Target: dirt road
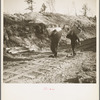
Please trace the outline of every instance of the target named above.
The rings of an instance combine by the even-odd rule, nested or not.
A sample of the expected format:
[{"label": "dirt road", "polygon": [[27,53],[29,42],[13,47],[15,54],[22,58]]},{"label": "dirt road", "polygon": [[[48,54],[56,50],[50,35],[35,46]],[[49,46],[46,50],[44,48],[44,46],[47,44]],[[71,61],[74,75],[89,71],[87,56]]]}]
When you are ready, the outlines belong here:
[{"label": "dirt road", "polygon": [[28,59],[22,59],[14,61],[4,61],[3,79],[4,83],[96,83],[96,38],[92,39],[89,39],[83,42],[82,41],[82,45],[77,47],[76,52],[77,53],[74,57],[70,55],[71,51],[70,48],[62,49],[59,50],[57,58],[49,58],[49,56],[51,53],[51,51],[50,50],[46,52],[47,51],[36,53],[29,52],[21,53],[22,54],[16,56],[19,56],[24,57]]}]

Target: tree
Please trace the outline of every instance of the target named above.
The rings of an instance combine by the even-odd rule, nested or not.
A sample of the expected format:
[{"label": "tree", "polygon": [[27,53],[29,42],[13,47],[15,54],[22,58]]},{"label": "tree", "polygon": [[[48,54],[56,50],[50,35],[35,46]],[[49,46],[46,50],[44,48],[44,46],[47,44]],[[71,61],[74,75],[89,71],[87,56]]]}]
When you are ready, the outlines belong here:
[{"label": "tree", "polygon": [[27,9],[27,10],[31,10],[29,11],[33,12],[33,3],[36,3],[32,0],[25,0],[25,3],[26,1],[29,6]]},{"label": "tree", "polygon": [[87,6],[87,4],[84,4],[82,8],[83,12],[83,14],[86,18],[87,14],[88,9],[89,10]]},{"label": "tree", "polygon": [[43,2],[40,12],[41,13],[45,12],[46,8],[47,8],[45,4]]}]

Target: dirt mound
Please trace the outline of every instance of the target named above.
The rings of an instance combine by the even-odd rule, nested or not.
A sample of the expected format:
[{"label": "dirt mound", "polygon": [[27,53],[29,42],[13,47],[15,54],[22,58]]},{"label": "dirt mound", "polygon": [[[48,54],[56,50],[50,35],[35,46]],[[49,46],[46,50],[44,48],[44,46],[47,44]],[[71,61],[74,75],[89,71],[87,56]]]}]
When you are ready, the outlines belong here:
[{"label": "dirt mound", "polygon": [[[39,48],[41,48],[41,43],[43,47],[45,45],[47,45],[46,38],[47,40],[47,33],[45,33],[46,26],[42,23],[29,23],[29,19],[28,21],[26,20],[22,20],[18,21],[17,19],[17,21],[13,18],[15,18],[14,16],[4,15],[4,41],[5,47],[14,47],[19,46],[29,48],[29,49],[33,47]],[[44,45],[43,45],[42,40],[44,43]],[[35,48],[33,48],[34,51]]]}]

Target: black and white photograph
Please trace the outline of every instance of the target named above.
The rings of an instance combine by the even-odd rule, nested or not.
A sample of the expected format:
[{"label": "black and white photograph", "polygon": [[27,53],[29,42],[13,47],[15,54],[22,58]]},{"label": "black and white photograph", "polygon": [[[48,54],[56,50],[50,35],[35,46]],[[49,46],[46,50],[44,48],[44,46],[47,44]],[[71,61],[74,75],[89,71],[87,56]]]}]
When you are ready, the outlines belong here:
[{"label": "black and white photograph", "polygon": [[[86,83],[91,84],[96,84],[97,82],[97,46],[97,0],[3,0],[3,56],[3,83],[8,83],[6,84],[15,83],[19,84],[22,83],[26,84],[50,83],[57,84],[55,83],[66,84],[82,84]],[[49,88],[44,88],[47,89]]]}]

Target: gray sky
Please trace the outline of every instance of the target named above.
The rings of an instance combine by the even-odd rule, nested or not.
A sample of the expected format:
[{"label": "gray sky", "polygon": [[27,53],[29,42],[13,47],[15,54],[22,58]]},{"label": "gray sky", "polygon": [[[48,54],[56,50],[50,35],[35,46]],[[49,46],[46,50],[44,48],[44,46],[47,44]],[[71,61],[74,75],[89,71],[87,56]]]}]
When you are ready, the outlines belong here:
[{"label": "gray sky", "polygon": [[[87,4],[88,8],[90,9],[88,13],[88,15],[92,16],[96,15],[96,1],[98,0],[55,0],[55,9],[57,13],[67,14],[71,15],[75,15],[75,10],[76,8],[76,13],[79,15],[83,14],[82,13],[82,6],[83,4]],[[29,11],[25,10],[28,6],[26,2],[23,2],[26,0],[2,0],[4,1],[3,8],[4,8],[4,12],[9,13],[24,13]],[[46,0],[34,0],[36,3],[34,7],[34,12],[36,12],[40,10],[41,6]],[[49,10],[47,7],[46,11],[50,11]]]}]

